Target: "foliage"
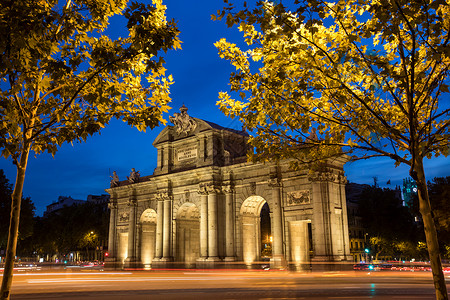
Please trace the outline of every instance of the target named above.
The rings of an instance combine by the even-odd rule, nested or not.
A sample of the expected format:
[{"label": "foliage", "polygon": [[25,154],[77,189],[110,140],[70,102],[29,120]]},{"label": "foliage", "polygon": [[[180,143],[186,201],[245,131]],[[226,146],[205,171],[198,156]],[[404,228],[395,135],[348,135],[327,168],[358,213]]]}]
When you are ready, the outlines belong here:
[{"label": "foliage", "polygon": [[448,245],[445,246],[445,251],[443,256],[445,257],[443,258],[450,259],[450,246]]},{"label": "foliage", "polygon": [[[172,75],[165,76],[164,61],[158,52],[181,48],[175,21],[167,21],[162,0],[153,0],[151,6],[133,2],[127,7],[127,0],[74,0],[57,1],[13,0],[0,2],[0,76],[3,81],[0,85],[0,146],[3,156],[10,157],[17,168],[16,183],[13,189],[9,235],[0,299],[9,299],[12,280],[13,265],[16,254],[21,198],[30,150],[37,155],[45,151],[54,155],[61,144],[76,141],[85,141],[87,137],[98,132],[115,117],[140,130],[157,126],[163,120],[162,113],[168,111],[169,87],[172,83]],[[116,15],[123,15],[127,20],[128,36],[113,40],[104,34],[110,24],[110,18]]]},{"label": "foliage", "polygon": [[374,259],[379,261],[380,257],[394,257],[394,253],[392,245],[392,242],[384,238],[377,236],[372,236],[374,237],[370,237],[368,246],[370,250],[370,252],[373,257],[374,254]]},{"label": "foliage", "polygon": [[226,59],[237,68],[230,78],[231,91],[238,92],[243,101],[233,100],[230,93],[221,92],[218,104],[224,113],[232,117],[237,116],[247,128],[255,133],[250,140],[257,153],[250,156],[256,160],[268,160],[289,157],[302,161],[321,160],[344,153],[354,155],[355,159],[384,156],[394,159],[396,164],[404,163],[413,167],[414,159],[443,154],[448,156],[449,124],[449,107],[439,99],[448,95],[448,78],[450,62],[449,39],[449,5],[443,1],[412,3],[408,1],[378,2],[353,0],[330,3],[315,1],[298,6],[296,12],[291,12],[280,4],[261,1],[254,10],[245,9],[233,14],[233,7],[227,7],[214,18],[226,17],[228,26],[237,25],[243,34],[248,50],[242,50],[237,45],[222,39],[215,44],[221,57]]},{"label": "foliage", "polygon": [[369,247],[371,255],[373,255],[375,260],[385,259],[394,260],[411,260],[424,261],[428,260],[428,257],[426,249],[426,243],[419,241],[420,242],[415,242],[411,240],[403,239],[399,239],[389,240],[382,237],[376,236],[370,238],[368,247]]},{"label": "foliage", "polygon": [[424,240],[423,233],[421,235],[419,224],[414,222],[414,217],[410,212],[408,208],[402,205],[401,193],[400,190],[384,189],[372,186],[364,189],[358,197],[359,213],[361,217],[362,226],[366,229],[370,237],[370,245],[371,251],[378,260],[378,256],[418,258],[419,254],[415,246],[419,241]]},{"label": "foliage", "polygon": [[32,237],[34,247],[31,251],[41,256],[50,255],[64,256],[73,251],[81,250],[92,247],[94,240],[98,242],[107,241],[108,235],[109,213],[102,205],[89,202],[77,205],[66,206],[59,210],[51,213],[43,217],[38,217],[34,233]]},{"label": "foliage", "polygon": [[428,187],[430,195],[430,200],[438,232],[439,239],[441,243],[445,244],[450,245],[450,220],[449,216],[450,208],[450,176],[443,177],[433,178],[432,182],[428,182]]},{"label": "foliage", "polygon": [[358,201],[360,214],[362,219],[362,226],[367,229],[370,236],[376,236],[390,241],[397,240],[406,240],[416,242],[420,236],[419,229],[407,207],[403,206],[400,192],[399,190],[385,189],[374,187],[368,187],[362,191]]},{"label": "foliage", "polygon": [[[2,220],[0,223],[0,249],[4,250],[6,248],[8,236],[8,227],[9,223],[5,220],[8,220],[10,216],[12,185],[6,177],[3,170],[0,169],[0,220]],[[19,229],[19,243],[31,236],[33,232],[34,218],[35,211],[35,207],[33,203],[29,197],[23,198],[22,199],[21,221]]]},{"label": "foliage", "polygon": [[[230,3],[212,19],[225,19],[229,27],[236,25],[243,34],[246,50],[223,38],[215,44],[221,57],[228,60],[237,70],[229,76],[231,93],[220,92],[218,106],[229,117],[237,117],[253,134],[249,141],[257,152],[249,155],[253,160],[260,161],[294,158],[298,163],[314,163],[345,154],[351,155],[353,160],[384,156],[393,159],[395,165],[404,164],[410,167],[410,175],[417,183],[420,212],[422,216],[437,298],[448,299],[439,251],[439,245],[430,206],[423,163],[424,158],[449,154],[450,126],[449,88],[450,60],[450,4],[445,0],[413,2],[404,0],[351,0],[330,2],[297,0],[291,7],[260,0],[255,7],[248,8],[246,2],[240,10]],[[241,100],[233,100],[234,95],[240,96]]]},{"label": "foliage", "polygon": [[[63,142],[82,141],[102,128],[113,118],[119,118],[141,130],[158,125],[163,120],[161,114],[168,109],[168,88],[171,83],[171,76],[164,76],[163,59],[158,56],[158,51],[179,48],[178,32],[173,21],[167,22],[164,16],[165,8],[160,1],[154,1],[154,6],[132,3],[127,9],[125,0],[67,1],[64,7],[57,1],[5,1],[0,4],[0,50],[2,57],[0,64],[0,74],[5,83],[1,85],[0,98],[0,146],[5,157],[11,156],[16,163],[25,143],[31,143],[32,150],[37,154],[45,151],[54,154]],[[103,33],[110,23],[109,18],[122,13],[128,20],[129,36],[112,40]]]}]

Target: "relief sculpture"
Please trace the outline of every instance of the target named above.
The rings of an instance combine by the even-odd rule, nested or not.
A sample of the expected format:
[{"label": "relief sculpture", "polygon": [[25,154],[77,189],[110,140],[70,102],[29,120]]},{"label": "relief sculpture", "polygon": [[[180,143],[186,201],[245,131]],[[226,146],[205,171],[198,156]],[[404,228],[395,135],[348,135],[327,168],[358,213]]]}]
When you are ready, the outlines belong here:
[{"label": "relief sculpture", "polygon": [[120,214],[119,217],[119,222],[128,222],[129,220],[129,214],[126,212],[124,212]]},{"label": "relief sculpture", "polygon": [[287,194],[287,201],[288,206],[290,206],[306,204],[310,203],[310,199],[309,190],[299,190],[301,191],[297,191],[289,192]]}]

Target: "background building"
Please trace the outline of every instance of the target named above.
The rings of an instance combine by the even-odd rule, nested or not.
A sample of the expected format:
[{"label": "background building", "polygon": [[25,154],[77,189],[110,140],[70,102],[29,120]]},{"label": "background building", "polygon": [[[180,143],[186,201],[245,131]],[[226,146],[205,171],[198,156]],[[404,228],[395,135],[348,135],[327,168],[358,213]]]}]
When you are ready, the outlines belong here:
[{"label": "background building", "polygon": [[406,206],[411,209],[413,209],[416,204],[417,194],[417,185],[415,181],[411,178],[405,178],[407,179],[403,179],[402,196],[403,201],[405,206]]},{"label": "background building", "polygon": [[46,211],[44,212],[44,216],[50,213],[55,212],[61,209],[66,206],[70,206],[75,205],[82,204],[86,202],[85,200],[81,200],[73,199],[72,197],[68,196],[59,196],[57,202],[54,202],[46,207]]},{"label": "background building", "polygon": [[366,255],[364,251],[365,246],[367,242],[367,235],[366,230],[363,226],[362,221],[359,210],[359,203],[360,196],[363,190],[370,186],[366,184],[348,183],[345,188],[346,192],[347,207],[348,219],[349,234],[350,246],[350,252],[352,256],[354,262],[358,262],[365,261]]}]

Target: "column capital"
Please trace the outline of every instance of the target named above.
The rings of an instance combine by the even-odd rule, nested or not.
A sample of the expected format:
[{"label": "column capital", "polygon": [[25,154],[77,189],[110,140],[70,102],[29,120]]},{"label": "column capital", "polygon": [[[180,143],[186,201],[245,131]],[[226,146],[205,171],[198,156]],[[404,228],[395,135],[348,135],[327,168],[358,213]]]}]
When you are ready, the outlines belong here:
[{"label": "column capital", "polygon": [[199,184],[199,188],[198,193],[202,195],[205,195],[222,193],[222,186],[218,185],[213,182],[209,182],[207,183],[203,183]]},{"label": "column capital", "polygon": [[158,192],[155,196],[156,200],[161,201],[165,201],[172,200],[173,198],[173,196],[167,191],[160,191],[162,192]]},{"label": "column capital", "polygon": [[325,171],[317,171],[313,172],[310,172],[308,175],[308,180],[311,181],[315,182],[316,181],[323,181],[334,182],[338,179],[336,174],[331,173],[333,172]]},{"label": "column capital", "polygon": [[199,184],[199,187],[197,192],[201,195],[207,195],[208,193],[207,189],[206,188],[205,184]]},{"label": "column capital", "polygon": [[342,172],[338,174],[337,179],[339,183],[344,184],[344,185],[348,183],[347,177],[344,174],[344,172]]},{"label": "column capital", "polygon": [[222,187],[223,192],[227,194],[232,194],[234,191],[235,190],[233,185],[229,184],[224,184]]},{"label": "column capital", "polygon": [[281,182],[279,178],[275,177],[274,178],[270,178],[268,181],[268,185],[271,187],[281,187]]},{"label": "column capital", "polygon": [[118,209],[118,206],[116,201],[112,202],[110,202],[108,203],[108,207],[110,210],[117,209]]},{"label": "column capital", "polygon": [[213,182],[209,182],[206,187],[208,194],[217,194],[222,193],[222,186],[218,185]]},{"label": "column capital", "polygon": [[137,205],[137,200],[135,199],[129,199],[127,203],[127,206],[132,207],[136,207]]}]

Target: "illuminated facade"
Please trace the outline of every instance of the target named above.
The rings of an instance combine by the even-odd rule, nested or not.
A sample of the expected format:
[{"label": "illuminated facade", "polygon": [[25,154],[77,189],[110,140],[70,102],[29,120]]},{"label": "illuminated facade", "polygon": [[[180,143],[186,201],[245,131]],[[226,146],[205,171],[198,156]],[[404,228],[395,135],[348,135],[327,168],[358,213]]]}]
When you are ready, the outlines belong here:
[{"label": "illuminated facade", "polygon": [[[109,238],[109,265],[114,264],[123,267],[149,267],[174,261],[189,266],[204,266],[222,262],[237,261],[250,265],[260,260],[262,253],[267,256],[267,249],[261,249],[270,242],[271,263],[272,267],[283,267],[287,264],[300,265],[315,261],[346,261],[351,259],[350,253],[343,167],[345,159],[338,159],[326,165],[323,172],[297,171],[290,170],[288,161],[276,163],[257,164],[246,162],[247,143],[248,135],[244,132],[226,128],[188,115],[184,106],[170,119],[174,126],[166,126],[152,144],[158,149],[156,169],[152,175],[126,181],[112,181],[109,189],[111,214]],[[261,225],[261,219],[269,220],[270,225]],[[266,212],[265,218],[260,217]]]}]

